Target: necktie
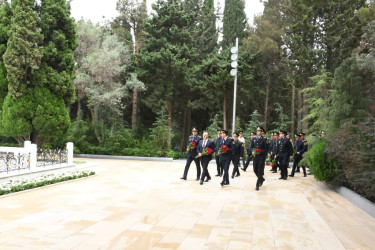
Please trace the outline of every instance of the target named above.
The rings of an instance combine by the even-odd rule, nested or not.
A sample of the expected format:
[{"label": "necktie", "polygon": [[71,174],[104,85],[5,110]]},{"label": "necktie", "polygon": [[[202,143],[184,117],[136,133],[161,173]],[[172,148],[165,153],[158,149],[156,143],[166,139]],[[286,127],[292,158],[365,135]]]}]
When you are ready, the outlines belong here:
[{"label": "necktie", "polygon": [[206,144],[207,141],[205,140],[203,144],[203,148],[205,148]]}]

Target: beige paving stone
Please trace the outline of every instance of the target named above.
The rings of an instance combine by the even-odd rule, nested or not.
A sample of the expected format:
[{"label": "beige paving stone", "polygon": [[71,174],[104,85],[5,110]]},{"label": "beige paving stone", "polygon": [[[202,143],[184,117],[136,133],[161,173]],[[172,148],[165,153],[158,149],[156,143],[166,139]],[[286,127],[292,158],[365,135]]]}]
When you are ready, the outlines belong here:
[{"label": "beige paving stone", "polygon": [[[0,198],[0,249],[134,249],[138,250],[149,249],[288,249],[375,249],[375,220],[322,183],[316,182],[310,175],[307,179],[300,176],[283,181],[278,180],[279,175],[271,174],[266,167],[266,181],[259,192],[254,191],[256,179],[252,172],[241,173],[241,177],[230,180],[231,186],[220,187],[221,178],[214,178],[202,186],[194,180],[195,174],[194,166],[190,172],[188,181],[179,181],[185,162],[154,162],[107,160],[83,160],[97,164],[95,177],[64,183]],[[211,163],[208,169],[214,174],[217,167]]]}]

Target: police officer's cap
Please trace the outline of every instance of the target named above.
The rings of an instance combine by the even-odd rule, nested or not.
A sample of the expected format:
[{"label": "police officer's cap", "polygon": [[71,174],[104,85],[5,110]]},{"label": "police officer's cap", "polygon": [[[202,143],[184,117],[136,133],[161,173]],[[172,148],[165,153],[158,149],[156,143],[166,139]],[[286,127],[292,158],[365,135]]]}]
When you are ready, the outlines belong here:
[{"label": "police officer's cap", "polygon": [[194,132],[198,132],[198,129],[197,128],[193,128],[192,131]]},{"label": "police officer's cap", "polygon": [[324,134],[327,132],[324,130],[322,130],[321,133]]},{"label": "police officer's cap", "polygon": [[303,132],[300,133],[301,136],[305,136],[306,134]]},{"label": "police officer's cap", "polygon": [[227,135],[228,135],[228,131],[226,130],[222,130],[222,133],[226,134]]},{"label": "police officer's cap", "polygon": [[239,133],[233,133],[235,134],[233,135],[238,137],[239,135]]},{"label": "police officer's cap", "polygon": [[301,137],[301,135],[297,133],[296,135],[295,133],[295,137]]},{"label": "police officer's cap", "polygon": [[256,132],[251,132],[251,135],[256,135]]},{"label": "police officer's cap", "polygon": [[221,133],[223,131],[220,129],[216,131],[218,132],[216,133]]},{"label": "police officer's cap", "polygon": [[275,135],[279,136],[279,132],[274,132]]},{"label": "police officer's cap", "polygon": [[258,126],[257,131],[261,131],[265,133],[266,133],[266,131],[262,126]]},{"label": "police officer's cap", "polygon": [[280,130],[280,134],[281,133],[285,135],[288,133],[284,130]]}]

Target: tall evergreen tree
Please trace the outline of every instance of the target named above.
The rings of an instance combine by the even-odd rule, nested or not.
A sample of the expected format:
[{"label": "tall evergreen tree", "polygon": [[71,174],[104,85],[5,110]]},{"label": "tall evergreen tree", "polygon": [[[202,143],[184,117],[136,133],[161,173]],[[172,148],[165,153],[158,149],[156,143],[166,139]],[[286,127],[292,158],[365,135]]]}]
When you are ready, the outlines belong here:
[{"label": "tall evergreen tree", "polygon": [[8,86],[7,75],[5,66],[3,58],[4,53],[6,52],[8,40],[9,40],[9,33],[11,26],[11,22],[12,12],[9,3],[5,0],[1,6],[0,13],[0,111],[2,108],[3,102],[5,97],[6,97],[8,90]]},{"label": "tall evergreen tree", "polygon": [[40,46],[43,36],[38,25],[38,15],[34,8],[34,0],[13,0],[12,3],[13,16],[11,20],[11,31],[7,49],[3,57],[7,72],[7,78],[9,82],[8,87],[8,93],[3,104],[3,110],[1,120],[1,133],[6,136],[15,137],[22,143],[25,139],[29,139],[31,133],[35,132],[32,122],[35,109],[35,105],[33,91],[34,84],[32,81],[32,72],[40,66],[42,55],[42,49]]},{"label": "tall evergreen tree", "polygon": [[229,47],[227,46],[232,46],[236,38],[239,38],[240,40],[245,37],[245,30],[247,25],[247,21],[245,11],[245,4],[244,0],[226,0],[224,8],[223,29],[223,39],[222,43],[224,48]]}]

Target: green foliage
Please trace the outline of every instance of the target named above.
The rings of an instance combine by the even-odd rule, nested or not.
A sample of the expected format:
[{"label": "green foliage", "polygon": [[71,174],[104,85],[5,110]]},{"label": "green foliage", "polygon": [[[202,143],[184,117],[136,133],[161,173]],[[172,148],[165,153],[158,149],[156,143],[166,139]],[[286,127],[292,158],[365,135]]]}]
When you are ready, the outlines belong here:
[{"label": "green foliage", "polygon": [[222,41],[224,47],[228,47],[234,43],[236,38],[242,39],[245,35],[246,22],[245,5],[245,0],[226,0],[224,8],[223,29],[223,43]]},{"label": "green foliage", "polygon": [[164,108],[158,112],[158,116],[153,124],[153,128],[150,129],[150,133],[151,143],[153,146],[153,148],[155,148],[161,151],[166,151],[168,148],[168,135],[169,131],[168,122],[168,117],[166,114],[166,109]]},{"label": "green foliage", "polygon": [[375,134],[375,123],[374,119],[368,119],[356,125],[350,124],[345,124],[341,126],[334,136],[326,136],[327,146],[325,151],[337,161],[343,173],[340,177],[339,181],[354,191],[364,196],[374,202],[375,200],[375,144],[374,140]]},{"label": "green foliage", "polygon": [[206,128],[206,130],[209,134],[209,136],[212,140],[213,139],[217,137],[217,130],[221,129],[222,127],[222,123],[219,117],[219,114],[216,114],[210,121],[210,126]]},{"label": "green foliage", "polygon": [[7,47],[7,43],[9,38],[9,33],[11,25],[11,21],[12,13],[8,2],[6,1],[5,0],[1,6],[0,13],[0,111],[2,108],[3,102],[7,94],[8,90],[8,84],[6,68],[4,63],[3,56],[6,51]]},{"label": "green foliage", "polygon": [[301,160],[300,165],[308,165],[311,172],[317,180],[322,181],[328,182],[333,181],[337,177],[338,171],[338,166],[336,162],[325,152],[326,144],[324,140],[319,139],[311,148],[311,143],[309,146],[309,151],[303,155],[303,159]]},{"label": "green foliage", "polygon": [[244,137],[249,139],[251,132],[256,132],[257,127],[262,123],[260,123],[260,119],[261,115],[258,112],[256,109],[250,116],[250,119],[248,123],[244,132]]},{"label": "green foliage", "polygon": [[306,106],[309,110],[309,114],[304,117],[302,121],[309,121],[312,123],[309,129],[310,134],[314,132],[320,133],[321,130],[326,129],[329,119],[329,113],[330,104],[329,100],[332,89],[332,83],[333,79],[332,74],[324,70],[320,75],[316,75],[310,79],[314,83],[311,87],[303,89],[301,93],[305,94],[305,100]]},{"label": "green foliage", "polygon": [[283,108],[279,103],[275,103],[276,106],[275,111],[277,112],[278,116],[277,122],[272,123],[276,126],[279,131],[282,130],[287,130],[288,126],[291,122],[288,117],[284,112]]}]

